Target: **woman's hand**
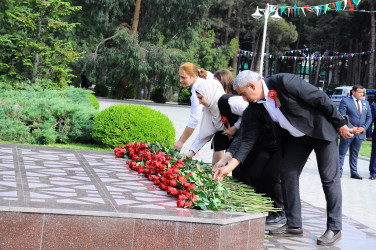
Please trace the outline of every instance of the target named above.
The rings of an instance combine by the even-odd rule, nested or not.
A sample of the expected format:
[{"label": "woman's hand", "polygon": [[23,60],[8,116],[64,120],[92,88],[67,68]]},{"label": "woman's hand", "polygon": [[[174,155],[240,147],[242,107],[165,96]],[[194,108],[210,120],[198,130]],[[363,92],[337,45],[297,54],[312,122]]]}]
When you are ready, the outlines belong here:
[{"label": "woman's hand", "polygon": [[228,130],[227,130],[221,134],[228,136],[228,137],[232,137],[237,131],[239,129],[234,126],[233,126]]},{"label": "woman's hand", "polygon": [[231,161],[232,156],[229,152],[225,153],[223,157],[213,166],[212,171],[213,175],[217,170],[218,169],[224,167],[229,161],[230,159]]},{"label": "woman's hand", "polygon": [[184,144],[182,141],[178,140],[179,141],[176,141],[173,147],[173,150],[177,150],[180,151]]},{"label": "woman's hand", "polygon": [[181,161],[183,161],[187,158],[191,158],[196,154],[191,150],[190,149],[187,153],[182,156]]}]

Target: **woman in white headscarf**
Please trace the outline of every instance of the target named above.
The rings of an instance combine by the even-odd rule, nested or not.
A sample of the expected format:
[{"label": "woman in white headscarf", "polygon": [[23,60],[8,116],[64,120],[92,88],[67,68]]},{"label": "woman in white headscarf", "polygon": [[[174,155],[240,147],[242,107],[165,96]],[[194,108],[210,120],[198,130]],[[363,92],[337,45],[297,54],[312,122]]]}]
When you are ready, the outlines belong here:
[{"label": "woman in white headscarf", "polygon": [[[204,84],[199,85],[196,90],[196,94],[200,104],[204,105],[204,112],[203,114],[199,133],[189,150],[182,158],[191,158],[213,137],[216,132],[223,131],[223,134],[229,137],[228,141],[222,143],[226,144],[226,148],[230,145],[232,137],[240,127],[242,112],[247,108],[248,104],[241,96],[225,94],[222,84],[215,79],[208,81]],[[224,118],[224,113],[229,113],[233,119],[228,120],[227,118]],[[224,105],[219,106],[219,101]],[[214,165],[217,162],[213,162]]]}]

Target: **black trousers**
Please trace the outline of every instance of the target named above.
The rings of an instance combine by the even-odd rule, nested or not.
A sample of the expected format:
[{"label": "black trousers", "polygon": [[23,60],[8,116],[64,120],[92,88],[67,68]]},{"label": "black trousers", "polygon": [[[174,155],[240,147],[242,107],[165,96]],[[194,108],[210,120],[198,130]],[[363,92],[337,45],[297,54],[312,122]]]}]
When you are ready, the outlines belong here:
[{"label": "black trousers", "polygon": [[284,207],[281,184],[280,171],[282,160],[280,151],[276,150],[271,150],[253,149],[239,169],[237,168],[238,171],[233,172],[234,177],[242,181],[246,184],[254,187],[257,193],[263,193],[272,199],[274,207],[283,209]]},{"label": "black trousers", "polygon": [[339,156],[337,140],[333,141],[325,141],[306,136],[302,137],[294,137],[288,134],[283,149],[283,168],[281,168],[282,186],[287,224],[291,227],[302,227],[301,204],[299,189],[299,178],[305,164],[313,149],[316,154],[318,168],[327,205],[326,207],[327,213],[327,229],[338,230],[342,230],[342,195],[339,168]]}]

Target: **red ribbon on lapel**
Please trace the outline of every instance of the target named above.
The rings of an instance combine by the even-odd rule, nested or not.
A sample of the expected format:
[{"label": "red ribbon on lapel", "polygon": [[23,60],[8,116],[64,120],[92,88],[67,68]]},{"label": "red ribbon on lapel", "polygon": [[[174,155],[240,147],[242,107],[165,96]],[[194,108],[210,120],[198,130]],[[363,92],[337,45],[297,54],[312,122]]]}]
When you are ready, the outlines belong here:
[{"label": "red ribbon on lapel", "polygon": [[269,90],[268,95],[269,98],[274,100],[275,102],[275,106],[276,108],[280,108],[281,105],[279,99],[277,97],[277,92],[274,90]]},{"label": "red ribbon on lapel", "polygon": [[223,116],[221,116],[221,122],[225,125],[227,125],[228,129],[229,131],[230,129],[230,127],[227,117]]}]

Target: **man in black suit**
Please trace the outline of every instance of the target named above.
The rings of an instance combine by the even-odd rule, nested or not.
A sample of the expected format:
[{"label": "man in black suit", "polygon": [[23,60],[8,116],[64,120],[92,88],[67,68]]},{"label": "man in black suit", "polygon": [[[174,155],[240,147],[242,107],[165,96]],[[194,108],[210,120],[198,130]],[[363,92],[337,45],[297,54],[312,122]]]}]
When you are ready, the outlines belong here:
[{"label": "man in black suit", "polygon": [[[346,120],[338,111],[326,94],[322,91],[307,83],[300,77],[290,74],[279,74],[263,79],[255,72],[246,70],[240,73],[236,78],[234,86],[238,93],[250,102],[257,103],[258,109],[262,112],[249,118],[247,122],[251,130],[254,124],[260,121],[260,116],[264,113],[268,113],[274,122],[278,123],[280,127],[288,132],[282,142],[282,154],[283,160],[281,172],[283,194],[287,224],[275,230],[270,230],[269,234],[279,236],[303,235],[299,187],[299,178],[303,168],[311,152],[315,150],[320,175],[327,203],[327,230],[316,242],[320,245],[331,245],[341,238],[342,222],[342,195],[339,171],[339,161],[338,157],[337,132],[344,138],[353,137],[352,130],[347,127]],[[240,162],[233,157],[227,165],[216,165],[217,169],[214,176],[216,180],[221,180],[233,170]],[[241,150],[247,151],[247,147],[255,143],[254,138],[241,134],[242,144]]]}]

